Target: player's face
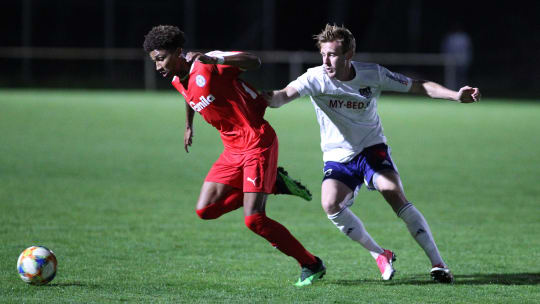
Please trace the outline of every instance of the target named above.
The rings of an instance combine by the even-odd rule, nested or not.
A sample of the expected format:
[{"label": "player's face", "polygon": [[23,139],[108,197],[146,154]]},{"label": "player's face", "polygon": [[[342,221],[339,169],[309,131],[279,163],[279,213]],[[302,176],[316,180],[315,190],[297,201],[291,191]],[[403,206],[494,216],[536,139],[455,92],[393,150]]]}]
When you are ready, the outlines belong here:
[{"label": "player's face", "polygon": [[352,50],[344,54],[342,50],[342,45],[341,41],[332,41],[330,42],[324,42],[320,44],[320,51],[322,58],[323,63],[323,67],[325,71],[330,78],[336,78],[340,80],[347,80],[350,70],[350,60],[352,56]]},{"label": "player's face", "polygon": [[176,51],[164,50],[157,50],[157,49],[150,52],[149,54],[152,60],[155,62],[156,70],[158,72],[164,77],[176,75],[180,72],[181,49],[177,49]]}]

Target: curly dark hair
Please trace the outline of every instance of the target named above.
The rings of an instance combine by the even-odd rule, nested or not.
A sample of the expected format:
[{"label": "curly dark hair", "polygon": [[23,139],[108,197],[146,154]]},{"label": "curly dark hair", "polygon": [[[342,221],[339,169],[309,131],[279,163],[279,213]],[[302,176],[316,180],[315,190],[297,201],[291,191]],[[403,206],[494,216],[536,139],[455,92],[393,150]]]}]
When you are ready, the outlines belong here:
[{"label": "curly dark hair", "polygon": [[159,25],[152,28],[146,36],[143,45],[144,51],[148,53],[152,51],[157,49],[174,50],[177,48],[182,48],[185,42],[185,38],[184,34],[178,27],[170,25]]}]

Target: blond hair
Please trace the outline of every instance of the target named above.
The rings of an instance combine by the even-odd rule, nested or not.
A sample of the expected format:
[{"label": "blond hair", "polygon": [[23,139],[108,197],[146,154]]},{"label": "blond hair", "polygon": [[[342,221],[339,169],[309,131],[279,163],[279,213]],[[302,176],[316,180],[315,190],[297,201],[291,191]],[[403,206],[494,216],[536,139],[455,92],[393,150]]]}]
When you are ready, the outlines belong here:
[{"label": "blond hair", "polygon": [[325,28],[318,34],[312,37],[317,41],[316,45],[320,50],[321,43],[337,41],[340,41],[342,45],[342,50],[344,54],[351,50],[355,53],[355,39],[352,33],[348,29],[343,26],[337,26],[335,23],[334,25],[326,24]]}]

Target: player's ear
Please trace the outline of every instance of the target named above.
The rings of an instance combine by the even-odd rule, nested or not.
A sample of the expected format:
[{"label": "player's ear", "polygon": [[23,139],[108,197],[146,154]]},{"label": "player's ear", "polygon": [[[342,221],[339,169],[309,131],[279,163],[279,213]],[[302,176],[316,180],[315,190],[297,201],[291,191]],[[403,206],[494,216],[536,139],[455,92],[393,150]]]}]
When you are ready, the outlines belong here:
[{"label": "player's ear", "polygon": [[182,56],[182,48],[178,47],[174,52],[174,57],[178,57],[178,58]]},{"label": "player's ear", "polygon": [[345,53],[345,57],[347,60],[351,60],[354,55],[354,50],[352,49],[350,50]]}]

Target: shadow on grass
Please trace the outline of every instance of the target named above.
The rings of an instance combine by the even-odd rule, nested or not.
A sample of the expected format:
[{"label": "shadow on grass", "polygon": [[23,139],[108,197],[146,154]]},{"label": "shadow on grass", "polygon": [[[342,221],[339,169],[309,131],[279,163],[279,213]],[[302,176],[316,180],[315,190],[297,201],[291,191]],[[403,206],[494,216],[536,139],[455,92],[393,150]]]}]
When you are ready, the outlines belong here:
[{"label": "shadow on grass", "polygon": [[538,285],[540,282],[540,273],[509,273],[501,274],[492,273],[488,274],[475,274],[455,275],[455,284],[468,285],[498,284],[499,285]]},{"label": "shadow on grass", "polygon": [[95,288],[99,288],[100,286],[96,284],[92,284],[75,281],[73,282],[64,282],[47,284],[46,286],[54,287],[58,288],[69,287],[78,287]]},{"label": "shadow on grass", "polygon": [[[495,273],[489,273],[487,274],[480,273],[476,274],[470,274],[454,275],[455,280],[453,284],[456,285],[536,285],[540,284],[540,273],[503,273],[499,274]],[[384,282],[380,280],[364,280],[360,279],[356,280],[337,280],[328,282],[328,283],[340,285],[356,285],[376,283],[383,283],[387,285],[417,285],[440,284],[432,280],[431,280],[429,276],[423,275],[415,275],[413,276],[398,278],[388,282]]]}]

